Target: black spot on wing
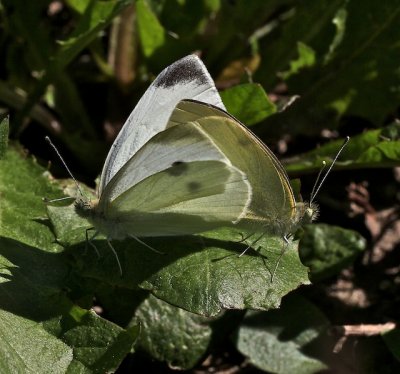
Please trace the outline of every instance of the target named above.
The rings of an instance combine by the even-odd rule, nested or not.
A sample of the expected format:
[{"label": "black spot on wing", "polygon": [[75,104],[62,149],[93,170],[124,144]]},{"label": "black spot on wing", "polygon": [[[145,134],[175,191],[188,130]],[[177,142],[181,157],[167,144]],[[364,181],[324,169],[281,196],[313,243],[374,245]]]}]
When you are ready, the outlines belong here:
[{"label": "black spot on wing", "polygon": [[179,82],[196,81],[199,85],[203,84],[207,84],[207,78],[202,67],[201,63],[193,56],[188,56],[181,59],[169,66],[158,78],[154,83],[156,87],[163,87],[167,88],[179,84]]},{"label": "black spot on wing", "polygon": [[188,168],[188,164],[182,161],[175,161],[167,171],[170,175],[175,176],[179,176],[183,174]]},{"label": "black spot on wing", "polygon": [[201,187],[201,183],[197,182],[192,181],[194,182],[189,182],[187,186],[189,190],[189,191],[194,192],[198,191]]}]

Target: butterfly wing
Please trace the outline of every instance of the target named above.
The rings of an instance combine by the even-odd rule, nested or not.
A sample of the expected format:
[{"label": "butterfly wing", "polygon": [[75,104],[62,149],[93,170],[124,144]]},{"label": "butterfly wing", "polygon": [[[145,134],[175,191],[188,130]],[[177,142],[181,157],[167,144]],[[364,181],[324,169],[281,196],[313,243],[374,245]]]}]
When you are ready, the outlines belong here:
[{"label": "butterfly wing", "polygon": [[183,99],[194,99],[211,104],[217,107],[224,109],[221,99],[212,79],[204,65],[196,55],[189,55],[177,61],[162,71],[148,88],[128,118],[114,142],[109,152],[102,171],[99,187],[100,195],[107,184],[128,160],[152,137],[166,128],[170,116],[177,103]]},{"label": "butterfly wing", "polygon": [[221,161],[229,164],[231,163],[197,122],[191,122],[172,127],[157,134],[144,145],[117,173],[109,182],[100,197],[99,205],[107,204],[126,191],[144,179],[152,175],[176,165],[183,163],[189,163],[195,161],[205,161],[210,160]]},{"label": "butterfly wing", "polygon": [[[123,166],[107,185],[100,198],[96,213],[112,225],[118,222],[118,230],[137,236],[178,235],[200,232],[223,225],[228,225],[238,220],[244,215],[251,200],[251,188],[244,173],[234,166],[197,122],[190,122],[171,127],[159,133],[152,138]],[[122,237],[121,231],[117,236]]]},{"label": "butterfly wing", "polygon": [[103,214],[111,224],[118,224],[118,230],[122,232],[121,237],[125,233],[139,237],[154,236],[183,235],[196,233],[213,229],[222,226],[228,226],[240,219],[241,215],[245,213],[249,195],[249,187],[244,175],[240,170],[221,161],[197,161],[193,162],[176,164],[143,180],[114,199]]},{"label": "butterfly wing", "polygon": [[279,232],[283,232],[286,228],[281,226],[287,226],[295,218],[296,204],[295,198],[286,173],[282,165],[272,152],[246,127],[233,117],[221,109],[196,101],[184,100],[178,104],[171,117],[168,126],[172,127],[177,126],[187,121],[196,121],[231,162],[235,166],[246,174],[252,189],[252,198],[246,218],[250,221],[261,222],[264,226],[269,225]]}]

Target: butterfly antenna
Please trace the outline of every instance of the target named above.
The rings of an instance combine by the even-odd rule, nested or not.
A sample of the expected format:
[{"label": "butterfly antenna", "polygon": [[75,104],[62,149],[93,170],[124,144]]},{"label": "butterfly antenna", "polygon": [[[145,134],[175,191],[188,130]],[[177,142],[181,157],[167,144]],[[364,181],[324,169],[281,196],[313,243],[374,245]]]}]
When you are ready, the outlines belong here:
[{"label": "butterfly antenna", "polygon": [[321,177],[323,171],[325,170],[326,166],[326,161],[323,161],[322,163],[322,167],[320,169],[317,177],[313,186],[312,193],[311,191],[310,198],[310,205],[315,196],[315,191],[317,187]]},{"label": "butterfly antenna", "polygon": [[68,167],[66,163],[62,157],[60,153],[56,147],[48,136],[46,136],[45,139],[50,145],[54,150],[58,156],[68,173],[75,183],[80,194],[83,198],[87,199],[87,198],[80,187],[77,181]]},{"label": "butterfly antenna", "polygon": [[[315,188],[319,179],[320,179],[320,174],[317,178],[317,181],[314,186],[313,191],[310,198],[310,204],[312,203],[325,181],[327,177],[331,171],[339,156],[349,141],[351,137],[347,136],[344,141],[342,145],[338,151],[336,155],[328,169],[325,173],[322,179],[317,188]],[[325,167],[324,165],[320,172],[321,175],[322,171]]]}]

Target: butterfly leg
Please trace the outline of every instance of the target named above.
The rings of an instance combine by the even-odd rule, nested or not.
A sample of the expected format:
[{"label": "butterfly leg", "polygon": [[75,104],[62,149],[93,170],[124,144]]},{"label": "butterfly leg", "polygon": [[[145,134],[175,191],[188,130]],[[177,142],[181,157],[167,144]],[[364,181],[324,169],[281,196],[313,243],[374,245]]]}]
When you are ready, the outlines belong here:
[{"label": "butterfly leg", "polygon": [[[263,233],[258,237],[237,257],[242,257],[245,253],[265,235],[266,235],[266,232]],[[245,239],[249,238],[254,235],[254,233],[250,235],[246,238]]]},{"label": "butterfly leg", "polygon": [[115,257],[118,265],[121,277],[122,277],[123,274],[122,271],[121,263],[120,263],[118,255],[116,251],[112,245],[110,239],[107,239],[108,246],[109,246]]},{"label": "butterfly leg", "polygon": [[165,253],[157,250],[154,248],[150,246],[138,238],[138,237],[131,235],[128,236],[135,240],[139,243],[148,248],[156,253],[163,255],[165,255]]},{"label": "butterfly leg", "polygon": [[242,236],[241,240],[238,241],[238,243],[241,243],[248,239],[255,234],[253,233],[249,234],[246,236],[245,236],[241,233],[240,232],[241,238]]},{"label": "butterfly leg", "polygon": [[281,252],[276,263],[273,271],[271,275],[271,283],[273,283],[274,278],[280,262],[289,244],[288,236],[284,235],[283,238],[284,241]]},{"label": "butterfly leg", "polygon": [[93,230],[96,228],[92,227],[87,229],[86,229],[85,233],[86,237],[86,240],[85,251],[87,251],[87,244],[89,243],[95,251],[97,255],[98,258],[100,258],[100,256],[99,252],[97,248],[92,241],[93,241],[98,234],[99,233],[97,230],[91,238],[89,238],[88,232]]}]

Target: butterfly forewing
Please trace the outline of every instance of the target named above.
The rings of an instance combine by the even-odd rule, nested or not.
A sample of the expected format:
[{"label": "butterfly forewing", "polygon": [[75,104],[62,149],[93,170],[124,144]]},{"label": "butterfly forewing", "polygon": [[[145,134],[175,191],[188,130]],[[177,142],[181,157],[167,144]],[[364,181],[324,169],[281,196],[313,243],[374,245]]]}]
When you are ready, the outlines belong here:
[{"label": "butterfly forewing", "polygon": [[177,61],[162,71],[150,86],[140,100],[128,118],[114,142],[110,150],[104,165],[99,186],[100,195],[105,187],[113,177],[130,158],[152,137],[166,128],[170,116],[177,103],[183,99],[194,99],[211,104],[224,109],[221,99],[212,79],[204,65],[198,57],[193,54]]},{"label": "butterfly forewing", "polygon": [[100,206],[111,202],[117,197],[144,179],[156,173],[169,168],[174,165],[195,161],[216,160],[230,163],[229,159],[225,156],[213,141],[201,127],[196,123],[185,123],[167,129],[157,134],[151,139],[121,168],[107,185],[100,198]]}]

